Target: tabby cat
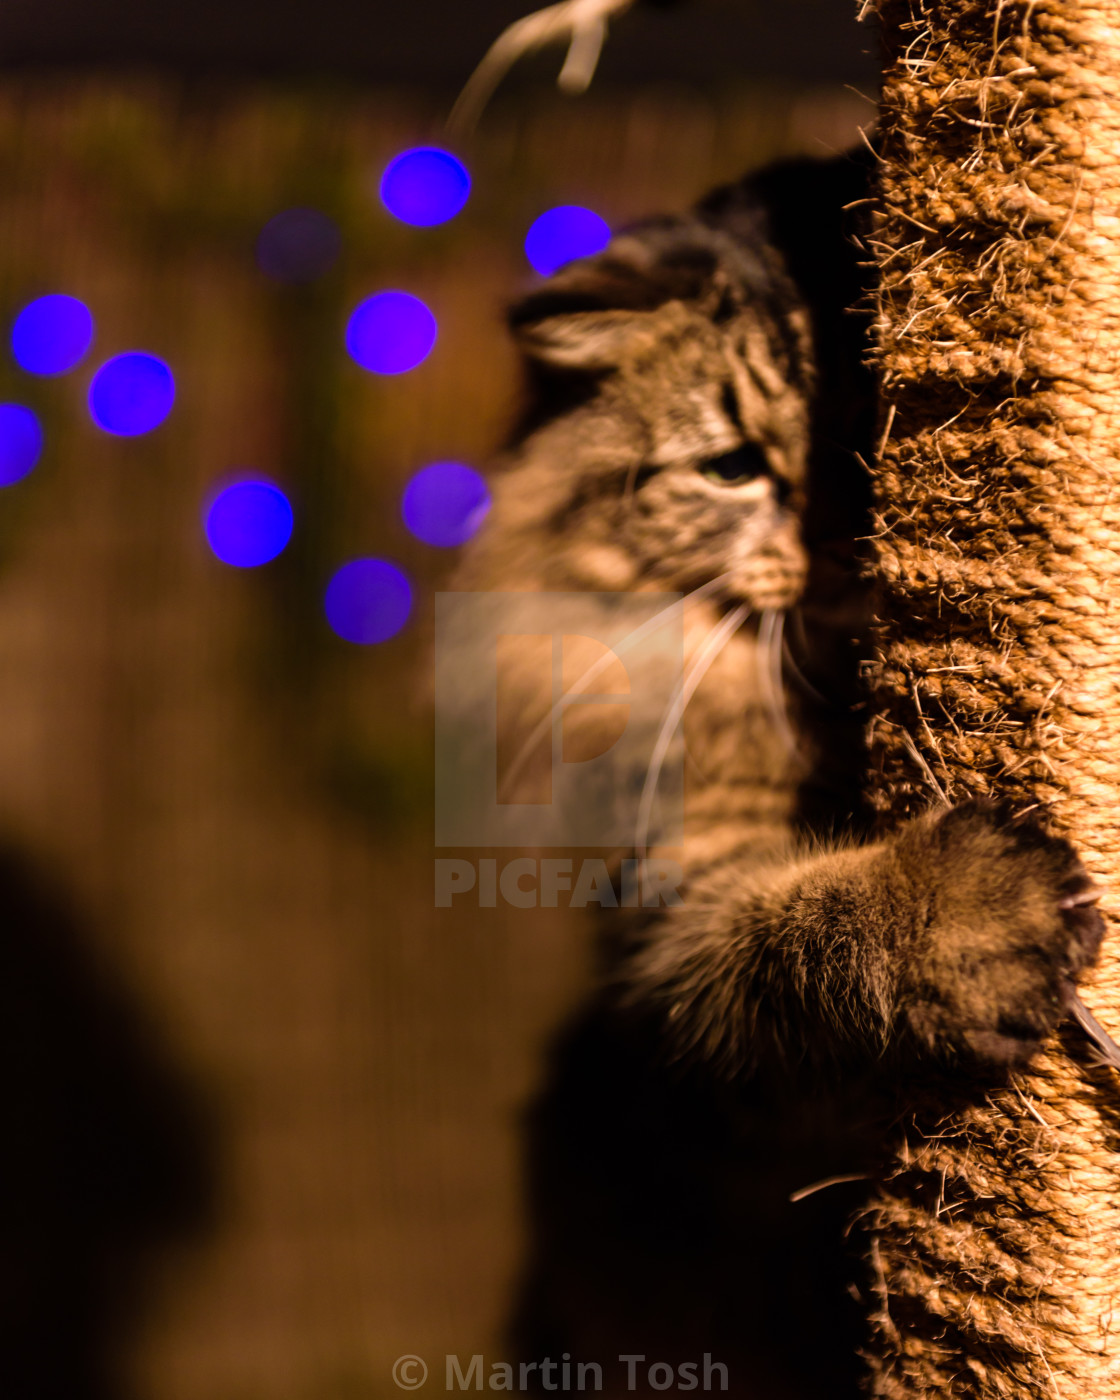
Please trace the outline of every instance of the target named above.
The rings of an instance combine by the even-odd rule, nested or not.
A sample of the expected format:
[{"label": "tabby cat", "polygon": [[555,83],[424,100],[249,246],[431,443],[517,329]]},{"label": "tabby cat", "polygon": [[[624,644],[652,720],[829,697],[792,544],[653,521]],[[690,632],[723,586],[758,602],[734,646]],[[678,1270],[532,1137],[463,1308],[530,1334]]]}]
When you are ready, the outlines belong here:
[{"label": "tabby cat", "polygon": [[510,318],[531,379],[530,407],[495,486],[492,514],[464,560],[456,586],[473,590],[683,592],[687,667],[703,657],[683,725],[686,759],[684,886],[674,907],[619,910],[603,918],[599,988],[559,1037],[528,1125],[529,1250],[514,1320],[514,1345],[541,1389],[557,1388],[561,1361],[599,1363],[608,1394],[706,1385],[747,1397],[841,1397],[859,1390],[859,1326],[871,1283],[860,1275],[859,1202],[893,1119],[924,1075],[982,1087],[1026,1062],[1067,1010],[1078,973],[1094,960],[1102,933],[1095,892],[1071,847],[1028,818],[977,805],[935,808],[883,841],[866,838],[860,796],[859,663],[872,604],[862,580],[876,396],[867,363],[867,277],[857,242],[871,164],[867,155],[783,164],[711,196],[689,215],[654,219],[617,235],[603,254],[568,266],[520,302]]}]

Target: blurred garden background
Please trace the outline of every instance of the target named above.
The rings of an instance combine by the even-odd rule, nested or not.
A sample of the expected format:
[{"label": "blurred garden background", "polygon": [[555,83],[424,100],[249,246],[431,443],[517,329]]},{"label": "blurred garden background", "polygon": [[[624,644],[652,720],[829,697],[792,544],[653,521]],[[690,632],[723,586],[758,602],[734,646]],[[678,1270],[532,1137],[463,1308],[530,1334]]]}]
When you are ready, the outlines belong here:
[{"label": "blurred garden background", "polygon": [[[615,26],[603,83],[576,101],[554,96],[537,61],[497,97],[474,136],[453,146],[473,180],[464,211],[435,228],[404,224],[378,198],[382,172],[405,149],[447,143],[441,126],[459,83],[502,25],[529,5],[417,5],[411,18],[320,5],[304,59],[264,31],[253,63],[251,10],[228,0],[207,57],[205,15],[129,26],[130,7],[51,4],[9,7],[0,21],[0,397],[36,413],[44,440],[35,468],[0,490],[0,980],[0,1062],[8,1108],[0,1212],[0,1393],[12,1400],[343,1400],[396,1395],[389,1368],[401,1353],[497,1356],[518,1246],[517,1117],[534,1084],[542,1044],[587,977],[587,928],[561,911],[434,909],[430,729],[424,672],[432,601],[456,553],[420,542],[401,520],[402,491],[420,468],[448,459],[483,469],[517,408],[518,376],[502,323],[504,303],[533,277],[522,244],[533,219],[554,205],[585,205],[613,226],[690,200],[775,155],[842,150],[872,118],[866,35],[837,7],[792,5],[783,25],[820,17],[820,32],[761,73],[749,37],[774,45],[775,11],[743,4],[707,70],[699,44],[682,40],[679,75],[663,39],[627,68],[627,23]],[[202,516],[216,486],[238,472],[268,477],[291,501],[295,525],[288,548],[259,568],[224,564],[208,544]],[[364,555],[392,561],[412,582],[410,620],[386,642],[355,646],[327,624],[323,591],[339,566]],[[409,373],[371,374],[347,354],[346,327],[356,305],[383,289],[407,290],[431,308],[440,329],[433,352]],[[157,356],[175,377],[175,404],[152,431],[120,436],[93,421],[88,394],[99,367],[130,350]],[[48,293],[78,297],[94,317],[93,344],[69,371],[45,376],[20,367],[9,338],[21,310]],[[295,270],[269,265],[261,230],[288,209],[314,209],[337,229],[337,250]],[[433,42],[430,72],[415,26],[445,15],[455,44]],[[280,6],[273,27],[296,36],[308,13]]]}]

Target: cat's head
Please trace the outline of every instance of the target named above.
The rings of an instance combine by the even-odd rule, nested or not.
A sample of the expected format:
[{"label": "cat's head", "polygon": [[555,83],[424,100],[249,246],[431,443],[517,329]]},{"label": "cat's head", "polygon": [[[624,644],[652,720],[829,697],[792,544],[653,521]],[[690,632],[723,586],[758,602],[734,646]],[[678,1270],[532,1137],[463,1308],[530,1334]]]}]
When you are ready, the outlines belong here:
[{"label": "cat's head", "polygon": [[[785,163],[712,195],[693,214],[653,220],[617,235],[601,255],[572,264],[520,300],[509,317],[530,379],[527,413],[493,485],[493,509],[462,560],[455,586],[475,592],[704,592],[704,601],[685,616],[684,651],[690,663],[685,729],[697,787],[749,789],[751,810],[758,809],[758,784],[788,798],[792,748],[780,700],[783,611],[798,603],[798,647],[844,717],[863,604],[855,542],[868,533],[866,470],[875,419],[874,390],[865,361],[867,330],[865,274],[847,212],[866,202],[866,166],[847,158]],[[475,637],[464,635],[451,703],[466,707],[493,670]],[[522,714],[550,714],[552,673],[535,661],[509,682]],[[637,745],[635,770],[618,778],[619,791],[646,792],[650,749]],[[592,728],[610,707],[572,705],[563,719]],[[672,715],[658,706],[643,718],[664,741]],[[510,613],[510,635],[556,630],[522,624]],[[551,729],[543,767],[552,773]]]},{"label": "cat's head", "polygon": [[530,412],[507,471],[496,482],[494,512],[479,546],[480,564],[490,558],[504,587],[688,590],[721,577],[721,592],[756,609],[789,607],[801,593],[807,567],[800,522],[806,487],[814,374],[809,315],[774,249],[751,245],[691,215],[652,222],[616,237],[602,255],[570,265],[516,305],[510,319],[534,387]]}]

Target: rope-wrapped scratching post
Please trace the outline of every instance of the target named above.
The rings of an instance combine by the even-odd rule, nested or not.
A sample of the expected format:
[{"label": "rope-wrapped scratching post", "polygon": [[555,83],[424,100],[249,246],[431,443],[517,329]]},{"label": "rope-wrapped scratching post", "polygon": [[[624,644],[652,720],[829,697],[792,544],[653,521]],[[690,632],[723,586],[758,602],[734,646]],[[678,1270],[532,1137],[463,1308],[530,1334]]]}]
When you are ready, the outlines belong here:
[{"label": "rope-wrapped scratching post", "polygon": [[[1038,802],[1073,840],[1113,908],[1120,907],[1120,534],[1120,0],[879,0],[886,61],[882,109],[881,195],[873,251],[880,270],[879,345],[886,417],[879,475],[878,566],[883,588],[872,731],[872,794],[885,825],[929,806],[935,781],[955,800],[968,795],[1009,796],[1022,808]],[[1078,1036],[1064,1034],[1020,1081],[963,1113],[930,1103],[915,1118],[871,1206],[870,1262],[876,1285],[871,1390],[876,1396],[1058,1397],[1081,1400],[1120,1396],[1120,1079],[1095,1063]],[[1120,1030],[1120,934],[1111,918],[1104,955],[1085,997],[1114,1037]]]}]

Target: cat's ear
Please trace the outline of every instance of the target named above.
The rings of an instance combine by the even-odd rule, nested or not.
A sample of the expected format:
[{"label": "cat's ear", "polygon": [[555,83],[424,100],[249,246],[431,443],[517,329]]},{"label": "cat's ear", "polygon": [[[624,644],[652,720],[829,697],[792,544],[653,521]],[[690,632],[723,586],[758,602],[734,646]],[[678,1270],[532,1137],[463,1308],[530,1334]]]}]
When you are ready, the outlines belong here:
[{"label": "cat's ear", "polygon": [[652,312],[665,303],[666,293],[650,277],[647,269],[625,255],[630,240],[621,241],[608,254],[579,261],[550,278],[545,285],[527,295],[510,310],[509,322],[521,352],[533,363],[559,371],[603,374],[617,367],[632,352],[655,337]]},{"label": "cat's ear", "polygon": [[553,370],[597,374],[612,371],[641,343],[650,337],[649,316],[621,311],[604,311],[553,315],[517,328],[516,339],[521,352],[534,363]]}]

